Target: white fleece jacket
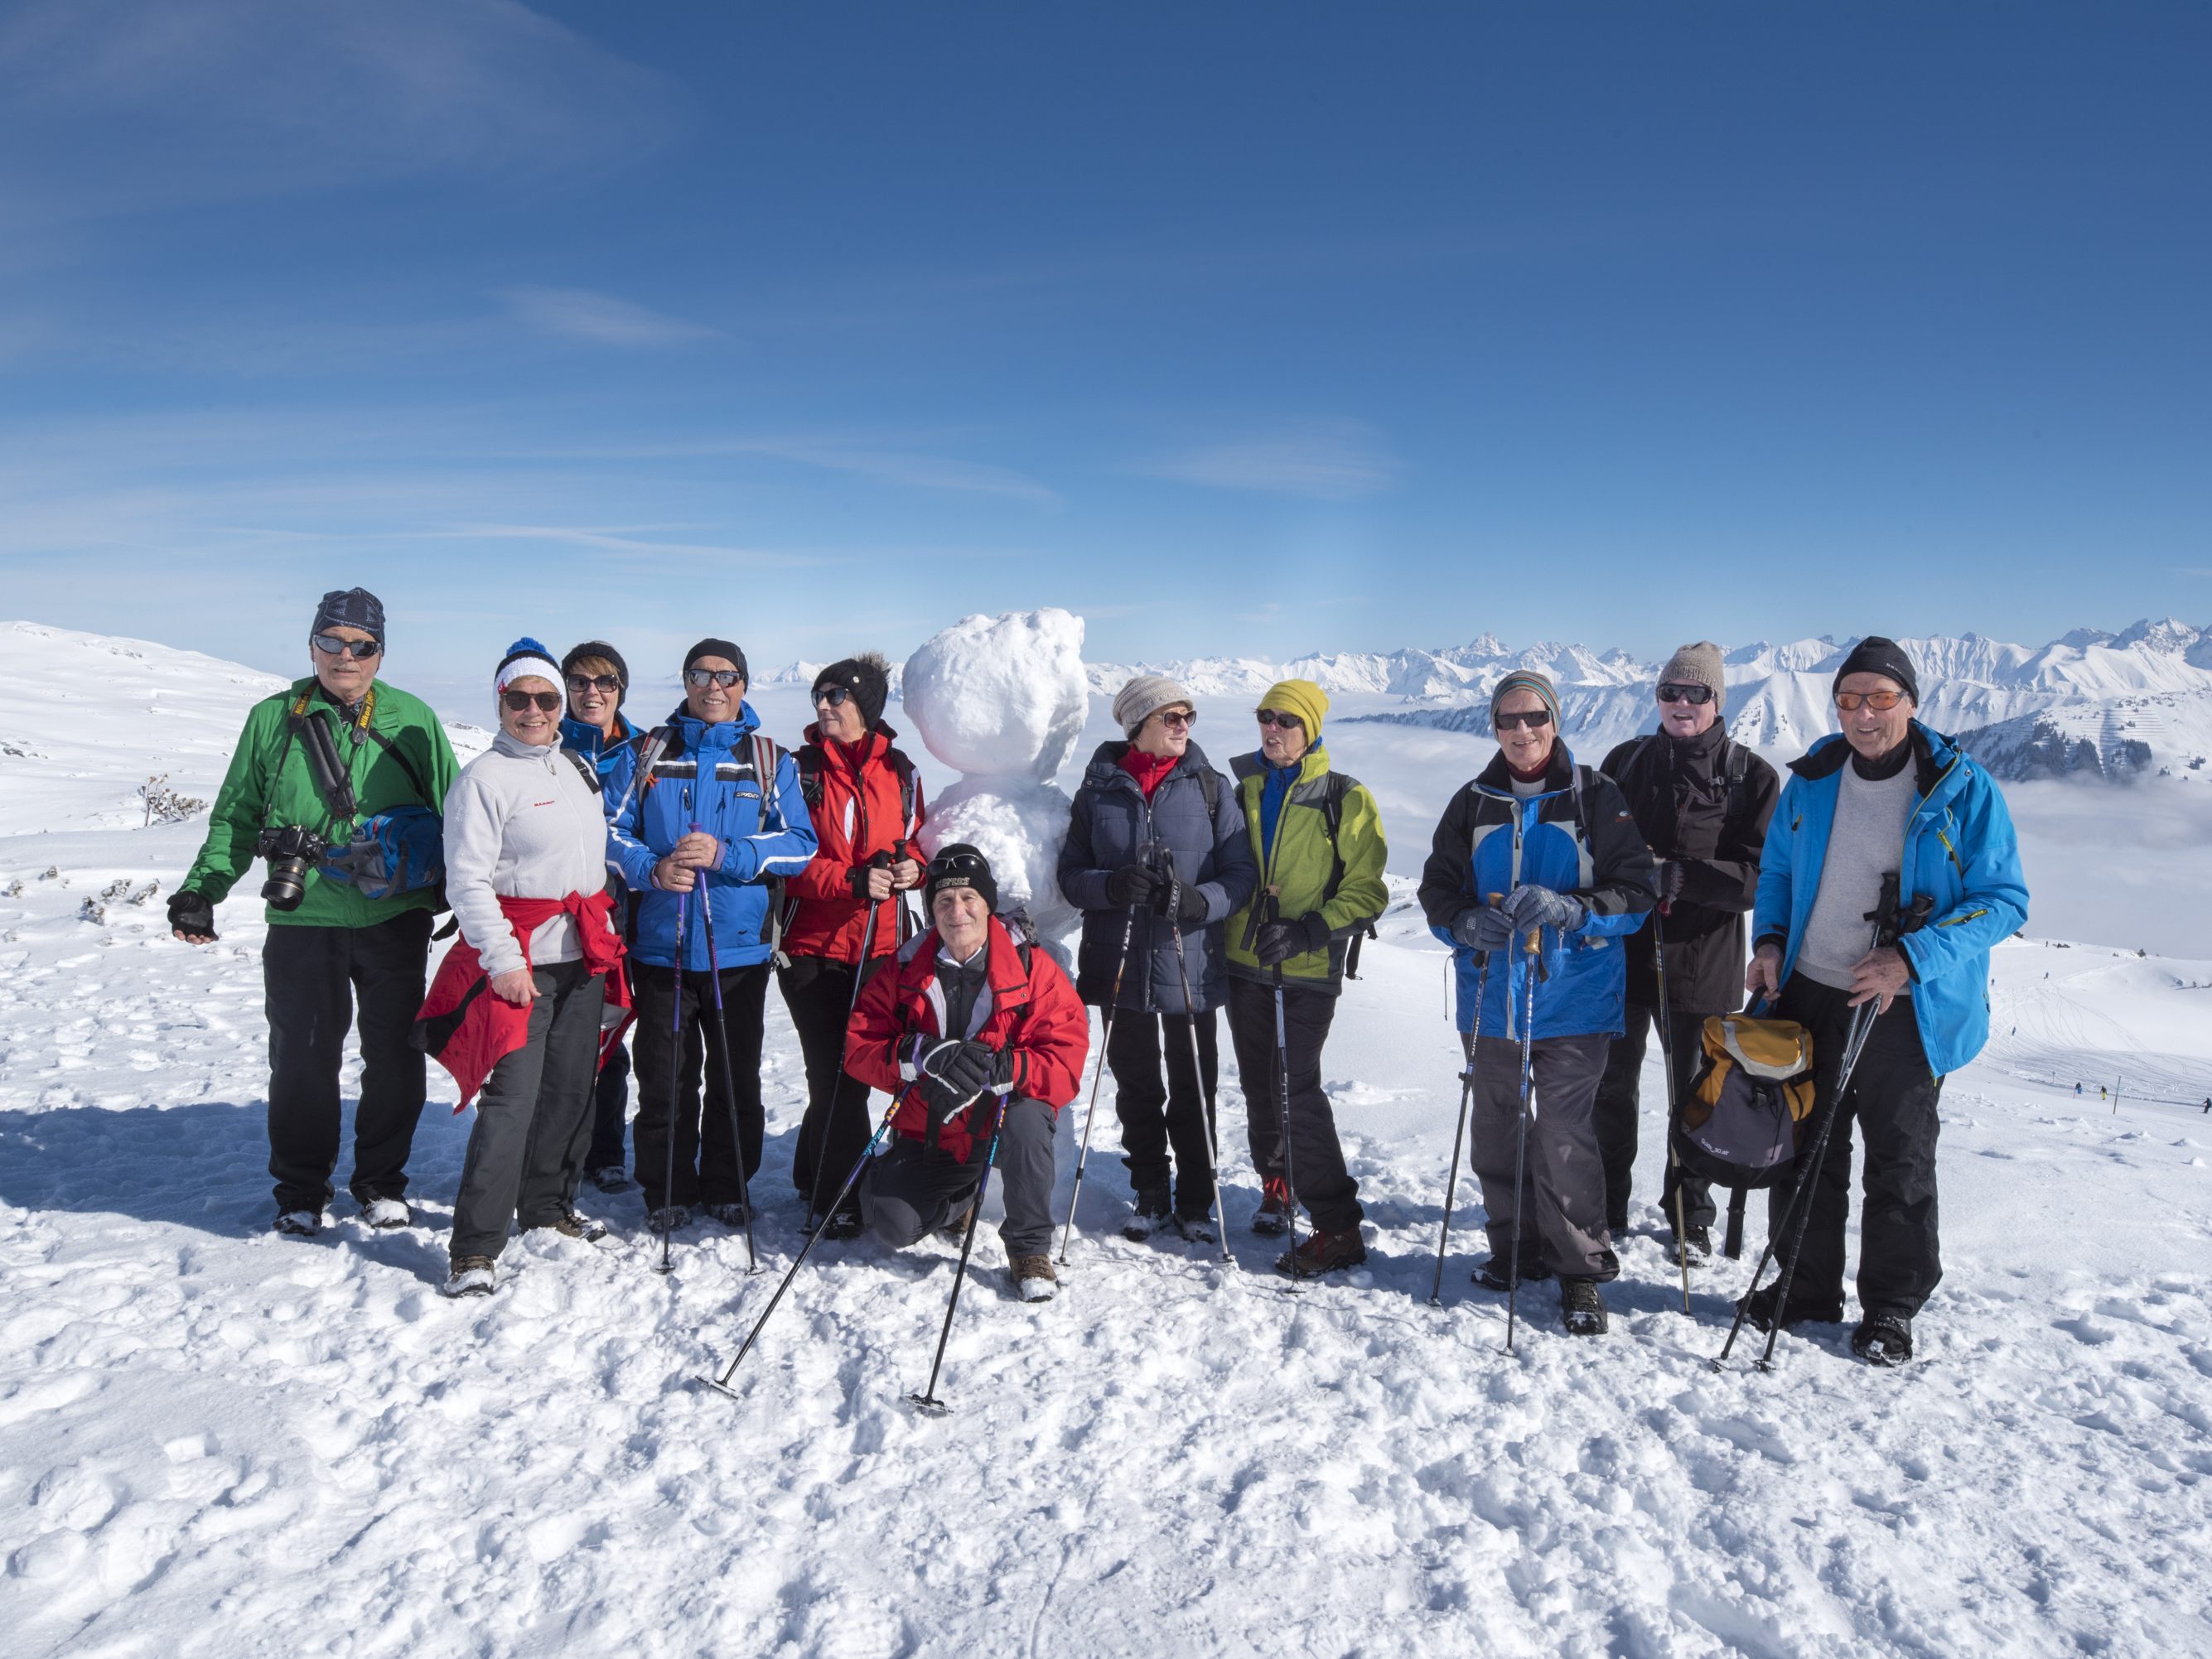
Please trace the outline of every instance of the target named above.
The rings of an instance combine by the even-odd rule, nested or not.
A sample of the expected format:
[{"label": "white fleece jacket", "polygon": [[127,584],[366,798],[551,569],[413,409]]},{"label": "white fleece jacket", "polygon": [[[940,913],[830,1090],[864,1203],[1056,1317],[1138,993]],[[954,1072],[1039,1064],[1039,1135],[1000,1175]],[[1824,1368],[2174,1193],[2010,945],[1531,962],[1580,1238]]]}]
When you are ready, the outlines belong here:
[{"label": "white fleece jacket", "polygon": [[[477,951],[488,974],[512,971],[525,965],[521,945],[497,902],[502,897],[556,899],[601,890],[606,884],[607,831],[602,796],[558,746],[524,744],[501,731],[489,750],[463,767],[445,799],[443,829],[447,895],[465,939]],[[530,960],[536,966],[576,959],[582,954],[574,921],[564,914],[538,927],[531,937]]]}]

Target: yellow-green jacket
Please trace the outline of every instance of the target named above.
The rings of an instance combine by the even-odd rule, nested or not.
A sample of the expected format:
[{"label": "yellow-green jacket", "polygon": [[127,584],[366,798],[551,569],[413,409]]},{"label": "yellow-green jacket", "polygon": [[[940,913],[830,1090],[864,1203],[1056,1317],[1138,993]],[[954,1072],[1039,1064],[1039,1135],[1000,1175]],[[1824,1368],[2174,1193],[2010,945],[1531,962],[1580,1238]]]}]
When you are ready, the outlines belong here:
[{"label": "yellow-green jacket", "polygon": [[1227,967],[1231,975],[1272,983],[1273,970],[1260,964],[1251,945],[1259,923],[1267,920],[1268,887],[1279,888],[1279,915],[1286,921],[1318,911],[1330,931],[1328,947],[1286,959],[1281,965],[1285,983],[1335,994],[1340,990],[1347,949],[1353,934],[1381,915],[1388,904],[1382,874],[1388,853],[1376,803],[1364,787],[1346,775],[1332,774],[1325,745],[1317,742],[1304,754],[1278,815],[1273,847],[1263,845],[1263,794],[1271,769],[1257,752],[1237,757],[1231,764],[1254,855],[1261,872],[1261,886],[1227,925]]}]

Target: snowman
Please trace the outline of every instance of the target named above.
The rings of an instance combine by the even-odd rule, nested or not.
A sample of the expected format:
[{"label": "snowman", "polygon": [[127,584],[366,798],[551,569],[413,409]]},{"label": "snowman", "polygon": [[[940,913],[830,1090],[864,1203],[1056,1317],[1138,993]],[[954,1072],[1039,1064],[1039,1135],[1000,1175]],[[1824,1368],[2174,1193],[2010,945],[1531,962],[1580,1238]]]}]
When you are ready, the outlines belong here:
[{"label": "snowman", "polygon": [[973,843],[989,860],[999,888],[1000,912],[1024,912],[1037,939],[1065,958],[1065,939],[1080,919],[1056,884],[1056,865],[1073,804],[1052,781],[1073,752],[1088,715],[1088,687],[1082,661],[1083,620],[1063,609],[1046,608],[992,617],[972,614],[928,640],[908,657],[902,672],[903,707],[932,755],[961,775],[960,781],[931,802],[922,838],[927,852],[956,842]]}]

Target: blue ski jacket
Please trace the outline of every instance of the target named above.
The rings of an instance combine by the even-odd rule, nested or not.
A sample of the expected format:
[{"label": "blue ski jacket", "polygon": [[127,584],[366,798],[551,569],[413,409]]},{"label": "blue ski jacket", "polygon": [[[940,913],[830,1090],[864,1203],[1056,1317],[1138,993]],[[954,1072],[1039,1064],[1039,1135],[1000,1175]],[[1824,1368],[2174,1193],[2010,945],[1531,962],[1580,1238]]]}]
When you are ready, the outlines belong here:
[{"label": "blue ski jacket", "polygon": [[[1925,895],[1934,902],[1927,924],[1898,941],[1911,970],[1916,1018],[1931,1072],[1941,1078],[1972,1060],[1988,1038],[1990,952],[1996,943],[2025,926],[2028,899],[2015,832],[2004,799],[1990,777],[1945,737],[1914,720],[1910,725],[1918,794],[1905,823],[1899,887],[1903,904]],[[1822,738],[1790,767],[1765,837],[1753,920],[1754,941],[1781,943],[1784,978],[1793,968],[1818,892],[1844,767],[1852,751],[1839,732]]]},{"label": "blue ski jacket", "polygon": [[[774,749],[773,775],[763,782],[756,761],[757,715],[748,702],[735,720],[708,725],[679,709],[663,727],[633,739],[634,765],[652,764],[623,786],[626,797],[610,825],[610,863],[641,898],[634,954],[650,965],[675,966],[678,898],[686,898],[682,966],[702,972],[710,963],[696,896],[708,894],[715,941],[713,965],[718,969],[756,965],[772,954],[771,924],[778,896],[772,884],[805,867],[817,843],[791,755]],[[720,860],[687,896],[662,890],[653,885],[653,868],[695,823],[720,841]]]},{"label": "blue ski jacket", "polygon": [[635,766],[636,756],[633,744],[640,733],[637,726],[618,712],[617,717],[619,736],[612,742],[605,741],[600,727],[590,723],[564,717],[560,725],[562,745],[592,762],[599,775],[606,811],[613,812]]}]

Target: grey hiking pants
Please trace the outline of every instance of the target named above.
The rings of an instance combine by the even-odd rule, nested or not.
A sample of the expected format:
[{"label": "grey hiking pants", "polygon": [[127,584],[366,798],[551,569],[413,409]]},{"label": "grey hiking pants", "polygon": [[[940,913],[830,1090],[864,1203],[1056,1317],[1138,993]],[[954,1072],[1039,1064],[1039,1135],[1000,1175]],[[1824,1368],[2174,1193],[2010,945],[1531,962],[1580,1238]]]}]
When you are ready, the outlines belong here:
[{"label": "grey hiking pants", "polygon": [[[987,1136],[971,1139],[969,1162],[906,1138],[896,1139],[888,1151],[871,1160],[860,1185],[860,1205],[865,1223],[876,1237],[894,1249],[903,1249],[946,1224],[979,1194],[988,1141]],[[1057,1115],[1052,1107],[1035,1099],[1018,1098],[1010,1106],[994,1166],[1001,1173],[1006,1218],[1000,1232],[1009,1256],[1048,1254],[1051,1237],[1050,1198],[1054,1178],[1054,1144]]]},{"label": "grey hiking pants", "polygon": [[1490,1249],[1501,1262],[1511,1254],[1516,1220],[1521,1228],[1522,1269],[1540,1260],[1558,1275],[1611,1280],[1619,1272],[1605,1221],[1606,1182],[1593,1117],[1593,1103],[1611,1045],[1604,1035],[1539,1038],[1532,1043],[1533,1109],[1528,1124],[1522,1185],[1517,1202],[1513,1182],[1520,1080],[1520,1043],[1515,1039],[1485,1036],[1476,1045],[1471,1164],[1482,1188]]},{"label": "grey hiking pants", "polygon": [[591,1114],[605,997],[603,979],[579,961],[535,969],[536,1000],[532,1006],[527,1042],[499,1060],[479,1097],[456,1200],[450,1247],[452,1256],[497,1257],[507,1239],[510,1223],[519,1220],[524,1229],[553,1223],[566,1212],[591,1135]]}]

